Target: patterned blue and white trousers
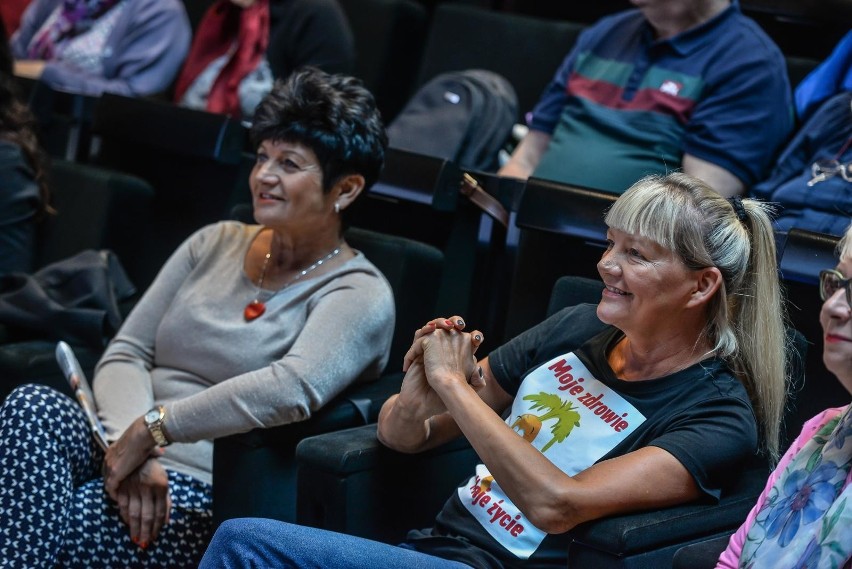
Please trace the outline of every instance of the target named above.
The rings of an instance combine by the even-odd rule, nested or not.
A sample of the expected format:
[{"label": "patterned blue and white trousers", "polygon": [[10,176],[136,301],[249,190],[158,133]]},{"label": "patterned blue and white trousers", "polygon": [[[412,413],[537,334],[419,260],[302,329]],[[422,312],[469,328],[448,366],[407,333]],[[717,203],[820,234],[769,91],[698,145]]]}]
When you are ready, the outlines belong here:
[{"label": "patterned blue and white trousers", "polygon": [[168,470],[172,507],[169,524],[162,529],[158,538],[144,550],[131,541],[128,528],[120,519],[117,505],[105,492],[101,475],[103,453],[93,440],[88,423],[76,401],[46,386],[26,385],[14,390],[0,408],[0,567],[36,568],[41,567],[131,568],[142,567],[197,567],[211,536],[212,528],[212,487],[187,475]]}]

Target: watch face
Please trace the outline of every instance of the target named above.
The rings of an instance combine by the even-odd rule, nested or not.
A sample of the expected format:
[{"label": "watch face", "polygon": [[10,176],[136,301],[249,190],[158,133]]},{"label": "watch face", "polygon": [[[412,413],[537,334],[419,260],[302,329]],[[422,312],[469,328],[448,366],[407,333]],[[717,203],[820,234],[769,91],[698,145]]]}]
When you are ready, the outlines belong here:
[{"label": "watch face", "polygon": [[152,409],[145,414],[144,419],[147,424],[151,424],[157,422],[160,418],[160,414],[158,409]]}]

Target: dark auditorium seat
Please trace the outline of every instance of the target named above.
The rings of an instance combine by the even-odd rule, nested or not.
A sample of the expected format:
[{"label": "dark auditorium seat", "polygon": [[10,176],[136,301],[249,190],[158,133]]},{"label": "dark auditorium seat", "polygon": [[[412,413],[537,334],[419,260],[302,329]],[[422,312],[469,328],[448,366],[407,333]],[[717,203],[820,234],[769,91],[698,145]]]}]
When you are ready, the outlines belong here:
[{"label": "dark auditorium seat", "polygon": [[531,110],[562,61],[573,45],[584,25],[562,20],[548,20],[504,12],[491,11],[459,3],[448,2],[438,5],[434,12],[423,54],[422,62],[416,84],[422,85],[440,73],[475,68],[490,70],[504,76],[513,86],[517,95],[521,114]]},{"label": "dark auditorium seat", "polygon": [[434,316],[435,303],[443,265],[443,254],[433,247],[408,239],[352,227],[345,232],[348,243],[365,254],[387,278],[394,292],[396,312],[396,324],[387,368],[380,378],[374,382],[352,386],[307,421],[268,429],[258,429],[242,434],[217,439],[214,444],[214,521],[217,525],[226,519],[247,516],[259,516],[293,522],[296,516],[295,446],[304,437],[373,422],[377,419],[379,409],[386,398],[398,391],[402,376],[401,370],[402,358],[410,345],[413,331]]},{"label": "dark auditorium seat", "polygon": [[41,147],[48,155],[72,161],[84,162],[88,160],[91,140],[91,127],[95,108],[99,101],[97,97],[59,91],[40,81],[16,76],[15,80],[21,99],[25,102],[36,119],[38,140]]},{"label": "dark auditorium seat", "polygon": [[[352,223],[357,226],[409,238],[431,244],[445,253],[445,269],[437,303],[438,315],[462,314],[496,343],[502,335],[502,328],[490,317],[494,314],[505,315],[502,306],[494,307],[502,300],[498,290],[511,278],[513,223],[506,229],[460,194],[462,171],[450,161],[395,149],[388,149],[385,166],[379,180],[352,212]],[[515,211],[524,184],[515,180],[477,172],[472,172],[487,192],[497,199],[507,211]]]},{"label": "dark auditorium seat", "polygon": [[[40,229],[37,260],[38,268],[88,249],[109,249],[116,253],[132,280],[136,270],[135,262],[144,243],[141,238],[154,192],[150,185],[136,177],[96,167],[58,160],[52,162],[49,172],[52,202],[58,214],[47,219]],[[47,384],[62,390],[66,389],[65,381],[59,371],[54,356],[54,348],[57,338],[47,338],[6,330],[0,349],[0,398],[4,397],[17,385],[34,381]],[[83,346],[74,346],[85,373],[90,374],[100,354],[100,350]]]},{"label": "dark auditorium seat", "polygon": [[516,265],[512,282],[505,337],[510,338],[543,319],[551,291],[558,277],[567,274],[599,279],[596,264],[605,247],[606,236],[605,213],[618,196],[612,193],[533,178],[529,178],[519,208],[516,223],[521,232]]},{"label": "dark auditorium seat", "polygon": [[790,421],[785,430],[788,438],[797,436],[802,423],[824,409],[847,404],[849,397],[848,393],[826,369],[822,361],[822,329],[818,320],[822,302],[819,296],[818,277],[820,270],[835,267],[837,263],[836,248],[840,237],[795,229],[784,236],[780,260],[780,272],[786,295],[788,313],[792,326],[801,331],[809,343],[808,356],[805,362],[804,382],[793,386],[789,405],[792,409]]},{"label": "dark auditorium seat", "polygon": [[354,36],[355,56],[354,75],[364,81],[366,87],[373,93],[386,124],[400,111],[412,92],[428,23],[425,7],[413,0],[338,0],[345,12]]},{"label": "dark auditorium seat", "polygon": [[248,178],[253,159],[243,153],[246,143],[246,132],[241,124],[225,116],[180,107],[164,102],[105,94],[97,105],[94,120],[93,162],[138,176],[151,184],[155,191],[150,218],[144,231],[138,237],[146,244],[138,260],[140,273],[133,276],[138,287],[146,288],[174,249],[198,228],[226,217],[234,203],[247,200]]}]

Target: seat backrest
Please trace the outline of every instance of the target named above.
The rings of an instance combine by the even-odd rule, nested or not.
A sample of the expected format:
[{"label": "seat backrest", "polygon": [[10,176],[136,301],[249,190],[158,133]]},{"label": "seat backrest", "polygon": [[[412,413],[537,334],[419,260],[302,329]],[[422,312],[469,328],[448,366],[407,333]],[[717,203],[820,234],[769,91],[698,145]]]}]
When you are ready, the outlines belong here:
[{"label": "seat backrest", "polygon": [[144,244],[140,237],[144,231],[154,193],[150,185],[142,179],[122,173],[88,165],[83,165],[57,159],[52,162],[49,172],[49,186],[56,215],[48,217],[40,229],[37,262],[38,267],[66,258],[86,249],[110,249],[115,252],[134,284],[140,277],[136,260]]},{"label": "seat backrest", "polygon": [[551,294],[546,316],[550,316],[564,308],[586,303],[596,304],[600,301],[602,292],[604,285],[602,281],[593,279],[587,277],[573,276],[562,276],[555,283]]},{"label": "seat backrest", "polygon": [[95,136],[93,162],[141,177],[150,183],[155,192],[149,224],[141,238],[147,242],[138,263],[145,268],[145,278],[137,284],[144,289],[152,280],[169,255],[194,231],[205,225],[226,217],[235,194],[246,192],[250,160],[244,160],[243,150],[246,145],[246,132],[239,123],[225,116],[180,107],[158,101],[104,94],[96,109],[93,127]]},{"label": "seat backrest", "polygon": [[36,121],[39,145],[48,155],[73,161],[85,161],[88,157],[91,138],[91,128],[94,110],[99,102],[99,97],[59,91],[40,81],[15,76],[15,82],[21,99],[26,102]]},{"label": "seat backrest", "polygon": [[573,45],[583,25],[566,21],[548,20],[503,12],[491,11],[458,3],[443,3],[435,9],[424,49],[422,62],[416,85],[421,85],[437,75],[444,72],[478,68],[496,72],[509,80],[517,94],[520,112],[524,113],[532,109],[542,92]]},{"label": "seat backrest", "polygon": [[786,421],[786,435],[796,436],[803,422],[826,408],[848,404],[848,394],[833,375],[826,369],[822,360],[822,329],[818,319],[822,303],[819,296],[818,275],[820,270],[834,267],[837,263],[836,248],[840,237],[794,229],[786,235],[780,259],[780,267],[789,319],[792,325],[803,334],[809,345],[804,364],[804,380],[793,385]]},{"label": "seat backrest", "polygon": [[819,65],[820,61],[816,59],[805,57],[785,56],[785,60],[787,71],[791,86],[795,89],[802,80],[815,68]]},{"label": "seat backrest", "polygon": [[395,333],[392,342],[388,366],[388,371],[401,369],[402,358],[411,344],[413,331],[422,326],[430,319],[436,317],[435,311],[443,267],[443,253],[435,247],[407,238],[351,227],[346,232],[346,241],[355,249],[360,251],[384,274],[394,293],[396,313]]},{"label": "seat backrest", "polygon": [[740,7],[744,14],[754,19],[778,45],[785,55],[812,58],[820,61],[826,57],[852,25],[852,3],[848,0],[742,0]]},{"label": "seat backrest", "polygon": [[427,25],[427,12],[420,3],[413,0],[338,0],[347,17],[353,34],[355,50],[355,64],[354,75],[364,81],[366,87],[373,93],[386,125],[397,114],[413,91]]},{"label": "seat backrest", "polygon": [[777,241],[784,241],[780,259],[780,268],[783,280],[801,282],[807,284],[814,285],[818,283],[820,271],[827,268],[833,268],[837,262],[836,250],[839,240],[837,236],[825,234],[794,228]]},{"label": "seat backrest", "polygon": [[605,212],[617,198],[616,194],[532,178],[527,183],[519,206],[516,223],[521,232],[516,265],[512,282],[505,337],[509,338],[542,320],[545,315],[551,291],[558,278],[567,274],[598,279],[596,264],[605,247],[606,233]]}]

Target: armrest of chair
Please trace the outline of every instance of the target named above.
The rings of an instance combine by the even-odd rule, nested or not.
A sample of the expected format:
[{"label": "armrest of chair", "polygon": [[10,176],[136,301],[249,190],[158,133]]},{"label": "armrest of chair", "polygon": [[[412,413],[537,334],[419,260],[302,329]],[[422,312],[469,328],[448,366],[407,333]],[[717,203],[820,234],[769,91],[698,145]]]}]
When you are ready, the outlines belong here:
[{"label": "armrest of chair", "polygon": [[570,551],[571,566],[584,567],[631,567],[670,566],[675,551],[686,545],[723,536],[730,536],[745,519],[764,486],[769,472],[765,464],[754,464],[746,469],[736,485],[715,504],[697,503],[606,518],[582,524],[573,530],[573,540]]},{"label": "armrest of chair", "polygon": [[296,480],[295,447],[303,438],[374,422],[382,404],[390,395],[398,391],[402,373],[385,375],[373,382],[352,386],[317,412],[307,421],[266,429],[257,429],[244,433],[223,437],[214,441],[213,474],[215,481],[213,491],[214,503],[213,512],[214,526],[229,518],[244,517],[262,517],[291,522],[296,520]]},{"label": "armrest of chair", "polygon": [[722,536],[682,547],[676,551],[673,561],[672,569],[714,569],[720,556],[725,551],[731,536],[726,534]]},{"label": "armrest of chair", "polygon": [[460,438],[438,448],[419,454],[403,454],[387,448],[376,439],[376,425],[365,426],[308,438],[302,441],[296,449],[298,502],[297,507],[297,523],[318,527],[391,543],[400,543],[410,529],[430,526],[444,502],[472,470],[479,459],[466,440]]}]

